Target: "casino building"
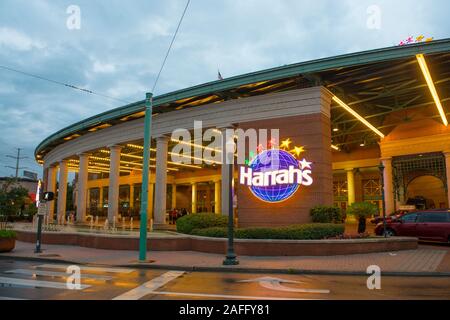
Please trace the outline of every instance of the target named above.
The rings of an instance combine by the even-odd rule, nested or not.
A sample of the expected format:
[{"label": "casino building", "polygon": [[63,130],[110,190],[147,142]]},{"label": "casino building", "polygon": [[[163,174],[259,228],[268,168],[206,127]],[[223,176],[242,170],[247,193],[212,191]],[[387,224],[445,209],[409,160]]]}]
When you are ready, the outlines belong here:
[{"label": "casino building", "polygon": [[[408,204],[420,202],[425,208],[450,207],[450,129],[448,125],[450,106],[450,38],[431,42],[385,48],[299,63],[228,78],[157,96],[153,102],[149,212],[156,228],[168,228],[171,222],[168,212],[173,208],[184,209],[190,213],[211,212],[218,214],[227,213],[229,192],[235,193],[235,206],[239,226],[278,226],[309,222],[309,210],[316,205],[336,205],[344,209],[353,202],[370,201],[382,207],[383,194],[387,213],[393,212]],[[112,220],[122,218],[139,220],[141,194],[145,99],[95,116],[58,131],[40,143],[35,152],[36,160],[43,165],[45,190],[58,191],[56,202],[48,207],[50,216],[55,218],[66,213],[66,204],[68,172],[76,172],[76,214],[78,222],[85,222],[90,215]],[[290,162],[291,155],[298,160],[298,168],[287,169],[308,171],[311,181],[289,188],[273,189],[271,193],[284,201],[272,201],[248,185],[240,183],[241,166],[253,167],[254,161],[234,166],[234,191],[229,190],[231,166],[221,166],[220,161],[197,164],[181,164],[172,160],[173,148],[181,142],[171,136],[177,128],[194,129],[194,121],[202,121],[204,130],[224,131],[228,128],[247,129],[279,129],[279,148]],[[208,143],[193,139],[182,143],[207,151]],[[280,171],[274,179],[282,185],[289,176]],[[247,150],[248,158],[255,158],[254,150]]]}]

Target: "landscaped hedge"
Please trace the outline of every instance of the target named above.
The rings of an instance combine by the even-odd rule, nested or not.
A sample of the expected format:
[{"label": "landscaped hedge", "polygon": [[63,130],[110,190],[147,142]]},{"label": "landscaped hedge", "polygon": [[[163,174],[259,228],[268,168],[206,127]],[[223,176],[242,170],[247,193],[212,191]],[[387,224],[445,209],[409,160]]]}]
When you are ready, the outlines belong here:
[{"label": "landscaped hedge", "polygon": [[339,207],[329,206],[316,206],[311,209],[310,214],[314,223],[342,223],[343,220],[342,213],[341,209]]},{"label": "landscaped hedge", "polygon": [[[235,229],[235,237],[239,239],[265,239],[288,240],[318,240],[341,236],[344,234],[345,228],[343,224],[317,224],[311,224],[295,225],[287,227],[271,228],[253,228]],[[200,228],[191,230],[191,234],[200,236],[220,238],[227,237],[227,227],[212,227],[202,229]]]},{"label": "landscaped hedge", "polygon": [[178,219],[176,223],[177,231],[181,233],[190,234],[195,229],[203,229],[215,227],[226,227],[228,222],[228,217],[215,214],[203,213],[201,214],[193,214],[187,215]]},{"label": "landscaped hedge", "polygon": [[228,231],[227,227],[213,227],[209,228],[201,229],[196,229],[192,230],[191,234],[194,235],[207,237],[218,238],[226,238],[228,235]]},{"label": "landscaped hedge", "polygon": [[15,239],[16,237],[16,233],[14,231],[6,230],[0,230],[0,239]]}]

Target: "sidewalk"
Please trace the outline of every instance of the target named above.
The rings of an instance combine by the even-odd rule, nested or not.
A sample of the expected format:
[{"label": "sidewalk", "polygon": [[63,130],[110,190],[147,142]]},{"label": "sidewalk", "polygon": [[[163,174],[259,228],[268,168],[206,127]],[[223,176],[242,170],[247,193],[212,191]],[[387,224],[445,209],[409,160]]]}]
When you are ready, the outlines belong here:
[{"label": "sidewalk", "polygon": [[342,274],[366,274],[367,267],[371,265],[378,265],[385,275],[450,276],[450,248],[446,246],[437,246],[423,245],[416,250],[387,253],[376,253],[340,256],[318,257],[257,257],[239,256],[240,265],[231,267],[222,265],[224,255],[202,253],[189,251],[177,252],[149,252],[147,258],[153,261],[148,263],[141,263],[137,261],[138,253],[131,251],[117,251],[93,249],[73,246],[53,245],[43,245],[44,252],[40,254],[34,254],[34,244],[22,242],[16,242],[16,248],[13,252],[0,254],[0,258],[30,259],[39,261],[81,264],[117,266],[140,268],[178,269],[203,271],[289,273]]}]

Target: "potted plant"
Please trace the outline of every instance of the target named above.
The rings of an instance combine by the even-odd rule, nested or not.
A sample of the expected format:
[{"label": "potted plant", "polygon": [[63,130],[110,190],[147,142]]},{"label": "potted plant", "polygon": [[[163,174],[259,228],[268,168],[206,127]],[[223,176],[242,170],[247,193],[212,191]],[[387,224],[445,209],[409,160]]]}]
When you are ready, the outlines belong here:
[{"label": "potted plant", "polygon": [[366,229],[366,219],[378,213],[378,207],[375,205],[371,203],[367,202],[356,202],[349,206],[347,210],[347,214],[352,215],[358,220],[358,233],[361,234],[365,233]]},{"label": "potted plant", "polygon": [[12,251],[15,247],[16,234],[14,231],[6,230],[0,230],[0,253],[8,252]]}]

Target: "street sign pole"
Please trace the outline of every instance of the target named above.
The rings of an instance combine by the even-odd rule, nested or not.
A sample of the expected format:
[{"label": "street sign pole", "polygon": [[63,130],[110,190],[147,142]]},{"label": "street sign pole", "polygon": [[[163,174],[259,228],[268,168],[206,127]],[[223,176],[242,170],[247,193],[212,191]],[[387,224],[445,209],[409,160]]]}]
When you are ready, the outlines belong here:
[{"label": "street sign pole", "polygon": [[44,201],[39,204],[38,212],[37,214],[38,220],[37,233],[37,237],[36,244],[35,253],[42,253],[41,247],[42,239],[42,229],[43,217],[45,216],[46,212],[46,202]]},{"label": "street sign pole", "polygon": [[149,173],[151,139],[152,113],[153,94],[151,93],[146,93],[145,109],[144,132],[143,166],[142,183],[141,201],[140,218],[140,230],[139,261],[144,262],[146,261],[147,247],[147,224],[148,216],[147,212],[148,208],[148,201],[149,193],[148,195]]}]

